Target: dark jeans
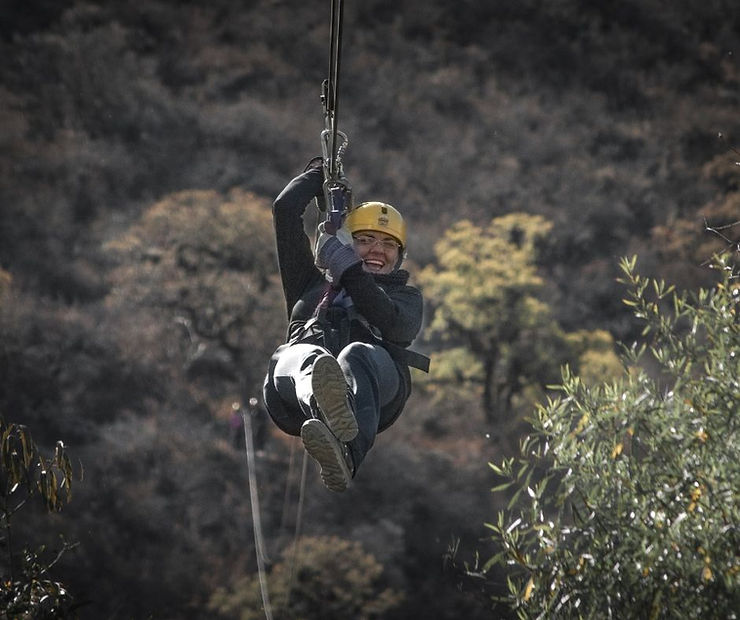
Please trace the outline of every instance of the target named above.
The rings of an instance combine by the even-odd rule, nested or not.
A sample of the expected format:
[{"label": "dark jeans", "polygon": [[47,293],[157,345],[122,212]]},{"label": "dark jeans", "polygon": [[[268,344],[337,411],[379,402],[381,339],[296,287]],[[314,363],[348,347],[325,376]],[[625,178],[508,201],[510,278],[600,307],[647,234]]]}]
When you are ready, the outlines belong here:
[{"label": "dark jeans", "polygon": [[[397,411],[384,411],[383,407],[394,400],[402,382],[396,365],[384,348],[361,342],[354,342],[345,347],[336,357],[354,396],[355,412],[359,429],[357,437],[348,443],[356,470],[373,444],[379,427],[385,426],[383,416],[396,417]],[[280,355],[273,372],[273,383],[281,398],[291,410],[302,411],[306,418],[310,417],[309,397],[313,363],[317,356],[329,352],[318,345],[298,343],[285,349]]]}]

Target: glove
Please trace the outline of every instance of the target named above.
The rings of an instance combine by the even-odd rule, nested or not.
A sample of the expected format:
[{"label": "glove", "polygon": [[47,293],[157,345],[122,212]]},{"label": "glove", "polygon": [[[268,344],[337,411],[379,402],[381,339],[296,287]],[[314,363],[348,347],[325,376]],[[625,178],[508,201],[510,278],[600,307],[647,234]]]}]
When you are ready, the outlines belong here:
[{"label": "glove", "polygon": [[351,233],[342,227],[334,235],[326,231],[326,222],[322,222],[319,226],[315,252],[315,263],[318,268],[326,271],[328,278],[333,284],[338,284],[345,270],[354,265],[363,262],[353,248]]},{"label": "glove", "polygon": [[349,230],[343,226],[336,231],[335,237],[343,244],[347,246],[354,247],[354,241],[352,236]]},{"label": "glove", "polygon": [[[333,238],[343,245],[353,247],[354,241],[351,234],[346,228],[342,227],[332,234],[331,230],[334,226],[329,222],[324,221],[319,224],[317,230],[318,234],[315,249],[315,256],[318,258],[321,254],[324,247],[329,240]],[[336,247],[336,243],[331,243],[332,248]]]},{"label": "glove", "polygon": [[336,236],[326,232],[326,222],[321,222],[318,226],[316,243],[314,252],[316,264],[319,268],[325,268],[325,265],[319,265],[319,258],[322,254],[322,250],[328,241]]}]

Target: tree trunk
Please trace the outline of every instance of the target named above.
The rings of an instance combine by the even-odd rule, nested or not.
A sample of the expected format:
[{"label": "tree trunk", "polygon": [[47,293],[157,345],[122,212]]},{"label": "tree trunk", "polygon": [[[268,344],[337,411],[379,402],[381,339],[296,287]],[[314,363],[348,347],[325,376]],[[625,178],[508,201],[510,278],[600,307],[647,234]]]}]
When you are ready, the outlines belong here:
[{"label": "tree trunk", "polygon": [[485,419],[488,424],[495,424],[497,421],[497,414],[495,380],[495,370],[498,356],[495,351],[484,358],[484,371],[483,386],[482,405]]}]

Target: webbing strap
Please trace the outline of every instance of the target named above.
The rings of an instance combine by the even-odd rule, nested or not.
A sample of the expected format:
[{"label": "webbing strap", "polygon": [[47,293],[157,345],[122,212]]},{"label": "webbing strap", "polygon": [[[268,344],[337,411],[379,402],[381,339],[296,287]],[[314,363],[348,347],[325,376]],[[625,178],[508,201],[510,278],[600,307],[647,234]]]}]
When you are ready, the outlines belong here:
[{"label": "webbing strap", "polygon": [[313,317],[317,318],[320,320],[324,320],[326,312],[333,302],[341,290],[336,288],[328,282],[326,282],[323,294],[313,313]]}]

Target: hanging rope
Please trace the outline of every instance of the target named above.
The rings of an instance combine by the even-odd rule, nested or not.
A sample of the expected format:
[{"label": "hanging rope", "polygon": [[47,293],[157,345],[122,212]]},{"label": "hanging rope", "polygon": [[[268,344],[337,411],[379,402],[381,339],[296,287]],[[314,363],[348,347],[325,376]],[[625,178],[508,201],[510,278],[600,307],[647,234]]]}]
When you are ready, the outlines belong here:
[{"label": "hanging rope", "polygon": [[288,472],[286,478],[286,482],[281,517],[280,530],[282,531],[286,529],[287,525],[287,517],[290,500],[291,481],[293,477],[296,447],[296,441],[292,440],[290,443],[290,450]]},{"label": "hanging rope", "polygon": [[305,489],[307,466],[307,454],[304,450],[303,455],[301,473],[299,496],[293,544],[293,553],[291,561],[288,587],[288,591],[286,599],[286,609],[289,609],[290,599],[293,589],[295,573],[298,562],[298,552],[302,526],[302,518],[305,493]]},{"label": "hanging rope", "polygon": [[[248,411],[242,410],[242,417],[244,422],[245,444],[247,462],[251,509],[260,589],[266,620],[272,620],[272,609],[269,597],[269,592],[265,567],[269,562],[265,549],[264,537],[262,529],[253,441],[252,417],[257,411],[257,398],[250,398]],[[302,521],[307,473],[307,454],[304,450],[302,459],[297,512],[293,540],[293,547],[285,606],[288,610],[294,583],[295,568],[297,564],[298,552],[302,526]],[[281,527],[285,524],[290,483],[294,460],[294,451],[295,441],[291,445],[291,452],[289,469],[285,495]]]},{"label": "hanging rope", "polygon": [[249,404],[250,408],[249,412],[242,410],[242,416],[244,424],[245,442],[247,461],[252,518],[260,588],[266,620],[272,620],[272,609],[270,603],[265,568],[267,559],[265,554],[257,487],[252,428],[252,412],[256,410],[257,398],[250,398]]}]

